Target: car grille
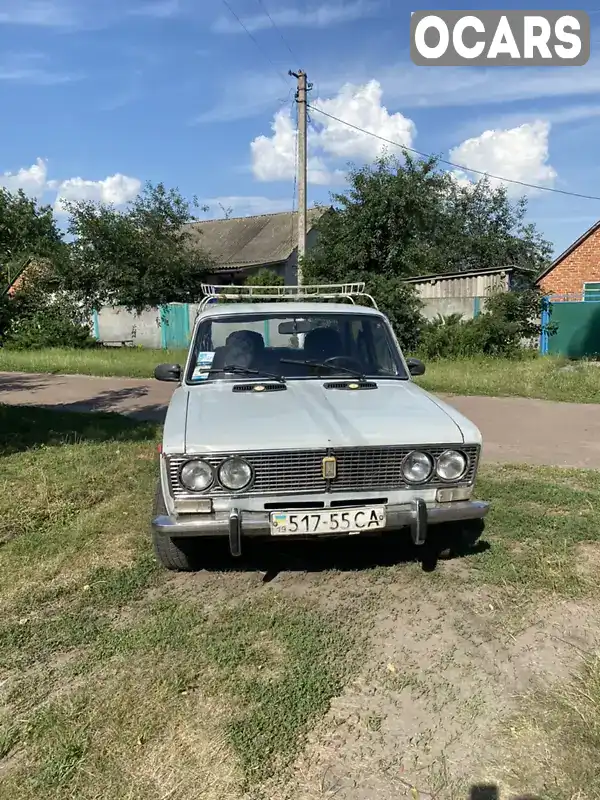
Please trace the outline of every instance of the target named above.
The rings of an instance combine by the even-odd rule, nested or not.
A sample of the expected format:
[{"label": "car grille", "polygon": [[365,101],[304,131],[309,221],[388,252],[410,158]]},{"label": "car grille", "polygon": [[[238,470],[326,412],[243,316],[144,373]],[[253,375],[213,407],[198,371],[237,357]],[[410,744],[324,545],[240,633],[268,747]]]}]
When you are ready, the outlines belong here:
[{"label": "car grille", "polygon": [[[468,456],[469,464],[466,474],[458,483],[462,485],[470,485],[474,481],[479,455],[479,446],[442,445],[434,447],[399,447],[395,446],[309,450],[233,453],[206,456],[205,460],[216,469],[221,462],[230,455],[240,455],[253,467],[254,476],[250,486],[239,493],[245,495],[268,495],[326,493],[334,493],[354,491],[390,491],[409,486],[401,477],[401,466],[404,459],[412,450],[422,450],[429,453],[435,458],[448,449],[456,449]],[[197,493],[190,492],[181,485],[179,478],[179,470],[188,457],[168,457],[168,471],[172,493],[175,499],[198,497]],[[322,476],[322,459],[329,455],[335,455],[337,462],[337,478],[327,482]],[[215,483],[203,496],[220,496],[232,494]],[[426,486],[443,486],[448,484],[434,477]]]}]

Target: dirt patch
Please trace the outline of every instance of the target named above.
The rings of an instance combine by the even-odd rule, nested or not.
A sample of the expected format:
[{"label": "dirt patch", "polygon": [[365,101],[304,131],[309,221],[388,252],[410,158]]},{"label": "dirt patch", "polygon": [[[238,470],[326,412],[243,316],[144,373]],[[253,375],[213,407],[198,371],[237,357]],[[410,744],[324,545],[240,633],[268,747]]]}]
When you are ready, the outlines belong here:
[{"label": "dirt patch", "polygon": [[586,542],[580,544],[577,549],[576,567],[578,572],[582,577],[591,579],[597,581],[600,574],[600,544],[596,542]]},{"label": "dirt patch", "polygon": [[[394,603],[381,611],[372,628],[372,650],[368,665],[340,698],[336,698],[325,721],[310,735],[305,752],[295,765],[293,777],[283,790],[269,786],[263,795],[283,800],[310,800],[333,797],[337,800],[397,800],[404,797],[443,800],[466,800],[471,785],[505,780],[497,766],[498,741],[506,735],[505,727],[518,705],[518,698],[535,687],[568,679],[585,651],[600,639],[599,609],[564,601],[535,609],[515,636],[513,616],[509,621],[486,592],[450,597],[445,593],[430,593],[424,599],[404,590],[397,593]],[[522,793],[533,787],[511,786]]]}]

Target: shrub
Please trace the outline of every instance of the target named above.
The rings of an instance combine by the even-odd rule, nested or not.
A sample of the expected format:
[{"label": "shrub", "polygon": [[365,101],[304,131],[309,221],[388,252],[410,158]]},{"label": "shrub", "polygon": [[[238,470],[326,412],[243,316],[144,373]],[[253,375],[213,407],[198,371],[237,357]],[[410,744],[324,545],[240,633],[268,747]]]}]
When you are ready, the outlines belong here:
[{"label": "shrub", "polygon": [[12,298],[8,299],[0,310],[0,321],[2,325],[0,332],[2,346],[15,349],[39,349],[47,347],[73,347],[78,348],[96,346],[96,341],[92,338],[89,323],[90,314],[88,309],[70,294],[58,289],[49,271],[42,266],[37,269],[29,271],[21,286]]},{"label": "shrub", "polygon": [[79,313],[69,304],[62,302],[49,304],[44,308],[38,309],[25,316],[16,316],[11,322],[3,338],[2,346],[13,349],[40,349],[50,347],[85,348],[97,346],[97,342],[92,337],[88,326],[83,320],[79,319]]},{"label": "shrub", "polygon": [[[537,289],[529,289],[519,292],[494,293],[486,302],[484,312],[473,319],[463,320],[458,313],[445,318],[440,317],[425,324],[422,329],[418,347],[420,354],[426,359],[470,357],[480,355],[517,358],[531,352],[532,348],[526,348],[525,341],[530,340],[536,343],[542,331],[541,317],[543,297]],[[553,334],[557,327],[550,324],[547,328],[549,334]]]}]

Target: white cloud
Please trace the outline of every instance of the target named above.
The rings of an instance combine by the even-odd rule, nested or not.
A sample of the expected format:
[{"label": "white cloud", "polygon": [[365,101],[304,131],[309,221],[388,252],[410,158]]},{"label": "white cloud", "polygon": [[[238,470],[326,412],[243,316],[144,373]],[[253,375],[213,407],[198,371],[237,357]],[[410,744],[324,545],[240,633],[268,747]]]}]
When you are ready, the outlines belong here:
[{"label": "white cloud", "polygon": [[[330,162],[339,159],[373,160],[385,149],[393,149],[380,140],[351,128],[316,112],[312,117],[308,138],[308,181],[315,184],[329,184],[340,181],[343,172],[331,167]],[[377,135],[409,147],[416,132],[414,123],[399,113],[390,113],[382,104],[382,92],[378,81],[371,81],[362,86],[345,85],[336,96],[328,99],[320,99],[313,102],[315,107]],[[272,125],[273,136],[260,135],[251,144],[252,169],[255,177],[260,181],[291,180],[295,173],[297,139],[295,125],[288,110],[280,110],[275,114]]]},{"label": "white cloud", "polygon": [[[272,125],[273,135],[269,137],[262,135],[252,141],[251,146],[252,169],[255,177],[260,181],[276,181],[293,179],[295,171],[296,159],[297,137],[295,126],[288,111],[281,110],[275,114]],[[309,154],[307,169],[309,182],[316,184],[326,184],[330,181],[331,177],[322,159],[318,156]]]},{"label": "white cloud", "polygon": [[570,99],[579,96],[600,94],[600,57],[594,57],[586,65],[573,70],[552,70],[552,80],[546,67],[510,68],[457,68],[420,67],[405,63],[400,63],[378,70],[378,76],[387,97],[392,99],[404,108],[427,107],[462,107],[478,104],[497,104],[542,98],[566,97]]},{"label": "white cloud", "polygon": [[91,180],[86,180],[80,177],[71,178],[59,183],[55,206],[58,211],[63,209],[63,201],[82,201],[80,200],[99,202],[117,205],[122,205],[135,198],[141,189],[141,183],[139,179],[117,173],[102,180],[95,181]]},{"label": "white cloud", "polygon": [[0,4],[0,24],[5,24],[48,27],[63,27],[72,25],[75,19],[71,4],[62,0],[3,0]]},{"label": "white cloud", "polygon": [[12,192],[22,189],[28,196],[39,200],[53,191],[56,195],[54,203],[56,212],[63,212],[63,200],[89,200],[122,205],[131,200],[139,193],[142,184],[139,179],[118,173],[99,181],[88,180],[78,177],[63,180],[49,179],[47,161],[39,157],[30,167],[20,169],[15,172],[6,172],[0,175],[0,185]]},{"label": "white cloud", "polygon": [[[546,67],[511,68],[455,68],[419,67],[405,61],[384,65],[379,62],[369,64],[356,57],[345,60],[338,59],[322,72],[324,78],[319,77],[318,85],[321,96],[330,96],[340,91],[340,87],[347,83],[363,85],[375,75],[382,88],[387,103],[403,109],[426,108],[493,106],[519,101],[564,98],[571,102],[589,95],[595,97],[600,94],[600,56],[591,58],[587,65],[575,69],[551,70],[552,80]],[[218,88],[216,105],[201,112],[193,122],[198,123],[229,121],[260,116],[285,100],[286,91],[282,79],[269,70],[228,78]],[[285,73],[289,65],[285,64],[280,72]],[[315,75],[309,73],[309,78],[315,79]]]},{"label": "white cloud", "polygon": [[[488,130],[477,137],[468,139],[450,151],[449,160],[466,167],[517,181],[551,187],[554,183],[557,176],[555,169],[548,163],[550,123],[541,119],[506,130]],[[512,195],[521,195],[527,192],[527,188],[516,184],[506,183],[507,189]],[[466,186],[469,176],[460,170],[453,173],[459,182]],[[491,184],[498,185],[504,182],[491,179]]]},{"label": "white cloud", "polygon": [[[344,85],[338,95],[328,100],[318,100],[312,105],[331,115],[383,138],[407,146],[411,146],[416,130],[414,123],[399,112],[390,114],[386,107],[382,105],[382,87],[375,79],[362,86],[356,86],[349,84]],[[362,158],[366,160],[373,159],[389,146],[374,137],[353,129],[344,124],[323,116],[315,115],[317,121],[323,125],[319,139],[320,146],[329,154],[345,158]]]},{"label": "white cloud", "polygon": [[134,16],[138,16],[159,19],[167,19],[176,15],[180,9],[180,4],[179,0],[155,0],[135,7],[129,13]]},{"label": "white cloud", "polygon": [[83,75],[79,73],[69,73],[57,71],[51,68],[42,54],[37,53],[21,54],[6,54],[0,62],[0,81],[15,82],[46,86],[63,84],[82,79]]},{"label": "white cloud", "polygon": [[[344,23],[356,21],[372,15],[377,11],[379,4],[368,0],[353,0],[353,2],[339,2],[327,3],[311,8],[288,7],[270,11],[270,18],[266,13],[240,17],[243,24],[248,31],[253,33],[272,28],[271,18],[278,28],[302,28],[321,29]],[[227,34],[235,34],[244,33],[244,29],[232,15],[223,15],[216,20],[212,27],[213,32]]]},{"label": "white cloud", "polygon": [[29,196],[37,199],[41,198],[47,189],[48,184],[47,179],[47,162],[39,157],[34,164],[27,168],[22,168],[15,172],[6,172],[0,175],[0,184],[11,192],[15,192],[21,189]]}]

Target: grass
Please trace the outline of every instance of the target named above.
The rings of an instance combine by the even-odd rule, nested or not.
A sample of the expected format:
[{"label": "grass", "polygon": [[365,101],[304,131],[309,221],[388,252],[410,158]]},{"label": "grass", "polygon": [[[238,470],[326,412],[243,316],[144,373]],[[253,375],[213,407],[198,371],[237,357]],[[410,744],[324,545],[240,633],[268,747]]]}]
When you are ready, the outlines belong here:
[{"label": "grass", "polygon": [[154,446],[158,430],[110,415],[88,416],[2,407],[0,443],[2,513],[0,545],[0,797],[34,800],[41,798],[196,798],[200,785],[206,798],[236,796],[245,788],[272,776],[291,762],[305,734],[326,711],[332,697],[341,692],[355,640],[355,627],[309,601],[237,590],[236,581],[216,573],[186,594],[169,590],[169,575],[158,569],[150,553],[147,525],[155,477]]},{"label": "grass", "polygon": [[[452,360],[441,360],[428,363],[426,375],[417,379],[419,385],[432,392],[464,395],[516,396],[568,402],[600,403],[600,369],[592,363],[582,362],[569,364],[566,359],[551,356],[518,360],[479,358]],[[101,348],[89,350],[51,349],[36,351],[20,351],[0,348],[0,371],[147,378],[151,378],[156,364],[165,362],[184,363],[187,353],[181,350],[151,350],[139,348]]]},{"label": "grass", "polygon": [[564,358],[547,356],[519,360],[477,358],[454,360],[441,360],[428,363],[426,374],[417,380],[419,384],[429,391],[459,395],[502,396],[514,396],[563,402],[600,403],[600,367],[591,362],[579,362],[571,364]]},{"label": "grass", "polygon": [[160,363],[184,363],[187,354],[186,350],[153,350],[138,348],[115,348],[106,347],[81,350],[66,348],[51,348],[39,350],[12,350],[8,348],[0,348],[0,371],[13,372],[90,375],[104,377],[120,377],[149,378],[153,376],[154,368]]},{"label": "grass", "polygon": [[[477,493],[494,501],[486,537],[492,548],[428,574],[414,564],[398,564],[385,544],[365,544],[362,563],[345,566],[341,544],[334,564],[318,575],[318,561],[294,582],[266,585],[253,572],[208,570],[193,576],[172,576],[158,569],[150,553],[147,523],[156,473],[155,448],[160,429],[111,415],[80,415],[0,406],[0,798],[69,800],[191,798],[229,799],[283,778],[305,741],[358,668],[371,629],[369,619],[394,603],[394,590],[403,585],[419,593],[430,587],[454,593],[482,589],[499,594],[520,609],[545,597],[582,600],[598,597],[597,573],[581,555],[598,547],[600,524],[600,477],[594,472],[518,467],[484,468]],[[558,742],[562,748],[554,768],[561,791],[594,777],[590,759],[600,744],[600,667],[592,658],[574,684],[559,687],[562,706],[555,695],[536,696],[513,729],[535,725],[537,741]],[[373,712],[366,722],[370,731],[379,733],[383,719]],[[584,705],[584,692],[596,700]]]}]

